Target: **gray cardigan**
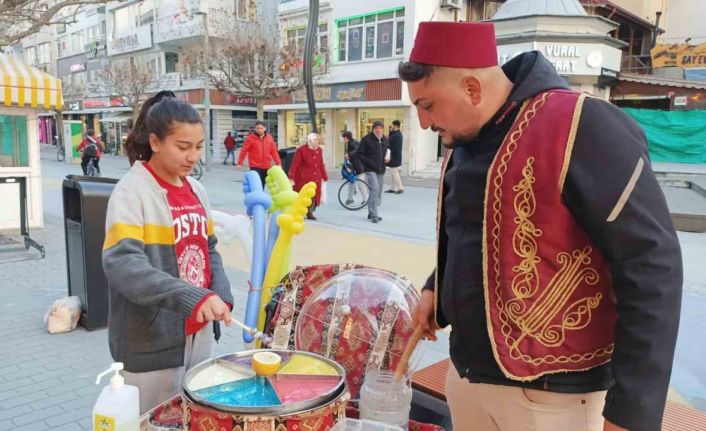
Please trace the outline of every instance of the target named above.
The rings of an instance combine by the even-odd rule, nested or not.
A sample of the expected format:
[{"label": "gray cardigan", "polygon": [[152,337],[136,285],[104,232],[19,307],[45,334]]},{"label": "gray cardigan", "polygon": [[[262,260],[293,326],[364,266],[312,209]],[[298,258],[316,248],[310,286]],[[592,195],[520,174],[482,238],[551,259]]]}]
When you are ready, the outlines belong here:
[{"label": "gray cardigan", "polygon": [[[124,363],[128,372],[145,372],[184,366],[185,332],[185,319],[192,315],[195,307],[210,291],[189,284],[179,279],[171,212],[168,205],[167,194],[141,162],[137,161],[124,177],[118,182],[110,198],[106,218],[106,237],[103,250],[103,268],[109,284],[109,345],[113,359]],[[211,278],[210,290],[227,303],[233,304],[233,299],[220,255],[216,250],[217,239],[214,235],[209,203],[204,187],[194,179],[188,178],[189,183],[205,209],[208,219],[208,237]]]}]

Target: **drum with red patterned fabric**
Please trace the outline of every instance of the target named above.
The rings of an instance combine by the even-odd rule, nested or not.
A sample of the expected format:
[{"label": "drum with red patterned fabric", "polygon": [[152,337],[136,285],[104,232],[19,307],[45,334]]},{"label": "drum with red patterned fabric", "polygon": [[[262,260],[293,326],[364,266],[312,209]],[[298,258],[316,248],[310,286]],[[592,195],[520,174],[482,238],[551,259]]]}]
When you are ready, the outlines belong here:
[{"label": "drum with red patterned fabric", "polygon": [[325,431],[330,429],[339,418],[345,417],[346,402],[350,399],[345,382],[345,370],[335,362],[312,353],[282,350],[252,350],[221,356],[205,361],[186,373],[184,388],[184,404],[186,429],[194,431],[297,430]]}]

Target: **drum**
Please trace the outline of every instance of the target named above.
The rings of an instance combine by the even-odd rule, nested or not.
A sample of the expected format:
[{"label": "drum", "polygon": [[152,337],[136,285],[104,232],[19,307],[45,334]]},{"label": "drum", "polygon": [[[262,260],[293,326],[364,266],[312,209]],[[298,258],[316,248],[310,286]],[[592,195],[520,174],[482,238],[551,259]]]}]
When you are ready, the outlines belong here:
[{"label": "drum", "polygon": [[276,431],[299,430],[325,431],[331,428],[338,419],[345,417],[345,407],[349,397],[345,381],[345,370],[335,362],[318,355],[307,352],[280,350],[270,350],[264,351],[277,355],[282,361],[272,372],[263,374],[261,364],[253,363],[253,354],[262,354],[263,350],[252,350],[212,358],[196,366],[186,373],[184,388],[185,429],[196,431],[208,431],[227,430],[232,431],[272,430]]}]

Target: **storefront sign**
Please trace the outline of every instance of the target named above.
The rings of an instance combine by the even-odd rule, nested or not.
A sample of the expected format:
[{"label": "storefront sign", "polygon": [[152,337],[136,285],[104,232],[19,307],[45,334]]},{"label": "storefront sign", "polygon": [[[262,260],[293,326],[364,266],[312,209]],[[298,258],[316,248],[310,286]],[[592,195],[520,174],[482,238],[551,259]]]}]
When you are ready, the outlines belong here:
[{"label": "storefront sign", "polygon": [[685,96],[676,96],[678,97],[674,97],[674,106],[686,106],[687,104],[687,97]]},{"label": "storefront sign", "polygon": [[251,97],[241,96],[237,96],[228,94],[227,96],[226,94],[226,101],[228,104],[249,105],[254,105],[257,103],[256,102],[255,98]]},{"label": "storefront sign", "polygon": [[655,68],[670,67],[690,68],[701,67],[706,67],[706,43],[698,45],[678,44],[669,45],[661,44],[657,44],[651,51],[652,66]]},{"label": "storefront sign", "polygon": [[65,104],[71,112],[72,111],[78,111],[82,110],[82,101],[67,101]]},{"label": "storefront sign", "polygon": [[[365,101],[365,82],[358,82],[356,83],[350,83],[336,84],[329,86],[317,86],[314,90],[314,97],[317,102],[340,102]],[[307,99],[305,90],[300,90],[292,94],[292,99],[293,103],[305,103]]]},{"label": "storefront sign", "polygon": [[113,97],[114,98],[101,98],[85,99],[83,102],[83,107],[87,109],[92,108],[117,107],[121,107],[125,106],[121,99]]},{"label": "storefront sign", "polygon": [[149,24],[120,34],[115,34],[109,42],[108,45],[108,55],[112,55],[140,50],[150,48],[152,45],[151,32]]},{"label": "storefront sign", "polygon": [[99,49],[100,50],[106,49],[105,42],[101,40],[102,41],[92,41],[86,44],[84,47],[88,58],[93,58],[97,57]]},{"label": "storefront sign", "polygon": [[498,46],[498,61],[501,66],[516,56],[529,51],[538,50],[551,62],[560,74],[566,75],[608,76],[603,73],[607,70],[612,71],[620,69],[621,53],[619,49],[604,44],[594,43],[578,43],[568,44],[541,42],[527,42],[527,43],[503,45]]},{"label": "storefront sign", "polygon": [[77,64],[72,64],[70,67],[70,71],[73,73],[82,72],[86,70],[86,68],[85,63],[79,63]]}]

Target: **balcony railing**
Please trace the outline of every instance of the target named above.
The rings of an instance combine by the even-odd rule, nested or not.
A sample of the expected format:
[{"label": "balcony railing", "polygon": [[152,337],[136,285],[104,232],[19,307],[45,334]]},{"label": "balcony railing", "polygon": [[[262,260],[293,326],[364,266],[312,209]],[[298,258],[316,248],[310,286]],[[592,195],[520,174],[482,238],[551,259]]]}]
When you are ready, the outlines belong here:
[{"label": "balcony railing", "polygon": [[650,55],[633,55],[629,56],[623,56],[622,61],[621,67],[621,71],[627,73],[648,74],[652,72],[651,59]]}]

